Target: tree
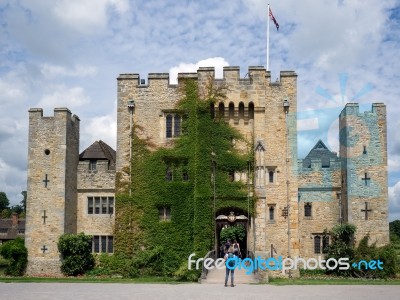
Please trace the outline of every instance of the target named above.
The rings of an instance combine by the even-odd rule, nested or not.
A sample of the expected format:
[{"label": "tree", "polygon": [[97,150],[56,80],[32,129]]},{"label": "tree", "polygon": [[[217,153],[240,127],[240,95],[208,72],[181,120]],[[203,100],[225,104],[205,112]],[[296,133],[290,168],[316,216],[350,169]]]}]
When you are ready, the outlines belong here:
[{"label": "tree", "polygon": [[[355,254],[354,243],[354,236],[356,231],[356,227],[351,224],[341,224],[333,227],[330,233],[332,239],[332,243],[329,247],[328,253],[326,259],[333,258],[337,260],[337,261],[341,258],[349,258],[349,262],[353,260]],[[333,270],[328,270],[328,273],[334,273],[338,275],[350,276],[352,272],[351,270],[340,270],[337,268]]]},{"label": "tree", "polygon": [[27,195],[27,191],[22,191],[21,193],[23,196],[23,200],[21,200],[20,204],[23,208],[23,212],[27,211],[26,210],[26,205]]},{"label": "tree", "polygon": [[12,213],[14,212],[18,214],[19,215],[24,212],[23,206],[18,204],[13,206],[10,209]]},{"label": "tree", "polygon": [[74,276],[80,275],[85,273],[93,268],[95,264],[94,258],[91,252],[91,243],[92,237],[84,234],[83,232],[79,234],[63,234],[60,238],[58,242],[58,249],[62,256],[62,263],[61,270],[65,275]]},{"label": "tree", "polygon": [[9,208],[9,199],[7,197],[6,193],[2,192],[0,192],[0,211],[2,211]]},{"label": "tree", "polygon": [[389,225],[390,233],[392,234],[396,234],[399,239],[400,237],[400,220],[396,220],[389,223]]},{"label": "tree", "polygon": [[220,235],[220,240],[222,241],[226,241],[229,239],[233,242],[235,239],[240,242],[243,242],[243,240],[246,234],[246,231],[243,225],[235,225],[237,226],[233,226],[225,228],[222,229]]}]

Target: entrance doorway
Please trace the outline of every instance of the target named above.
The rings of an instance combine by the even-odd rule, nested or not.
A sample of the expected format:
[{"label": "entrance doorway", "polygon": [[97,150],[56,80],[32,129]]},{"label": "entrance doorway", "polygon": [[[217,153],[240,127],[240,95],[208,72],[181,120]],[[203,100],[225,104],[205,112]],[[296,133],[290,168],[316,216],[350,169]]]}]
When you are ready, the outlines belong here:
[{"label": "entrance doorway", "polygon": [[226,209],[218,211],[216,219],[216,226],[217,248],[217,257],[223,257],[225,244],[227,242],[227,238],[231,240],[232,245],[235,239],[236,239],[240,246],[240,250],[241,258],[247,257],[247,239],[249,226],[248,221],[249,221],[245,211],[240,210],[236,209]]}]

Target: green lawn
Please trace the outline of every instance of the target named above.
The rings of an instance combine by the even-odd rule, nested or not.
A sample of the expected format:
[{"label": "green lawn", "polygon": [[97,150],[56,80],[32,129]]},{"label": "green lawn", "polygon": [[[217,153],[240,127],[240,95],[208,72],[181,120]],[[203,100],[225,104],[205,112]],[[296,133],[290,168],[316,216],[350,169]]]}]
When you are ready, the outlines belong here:
[{"label": "green lawn", "polygon": [[36,277],[0,277],[0,282],[43,282],[66,283],[150,283],[148,284],[155,283],[178,284],[185,283],[177,280],[173,278],[151,277],[146,277],[129,279],[119,278],[108,278],[86,277],[72,277],[58,278]]}]

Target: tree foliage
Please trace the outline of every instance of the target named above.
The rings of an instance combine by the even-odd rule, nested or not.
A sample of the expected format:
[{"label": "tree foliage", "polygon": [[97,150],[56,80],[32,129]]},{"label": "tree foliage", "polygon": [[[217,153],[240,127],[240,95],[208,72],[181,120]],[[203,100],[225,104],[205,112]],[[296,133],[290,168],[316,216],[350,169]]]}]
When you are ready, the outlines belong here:
[{"label": "tree foliage", "polygon": [[9,200],[5,192],[0,192],[0,211],[2,211],[9,208]]},{"label": "tree foliage", "polygon": [[[395,249],[392,244],[381,247],[377,247],[375,243],[369,244],[370,235],[366,235],[355,247],[354,239],[356,228],[353,224],[342,224],[340,225],[336,225],[331,231],[332,243],[329,248],[326,260],[330,258],[335,258],[337,261],[341,258],[347,258],[350,265],[349,270],[341,270],[337,268],[333,270],[327,270],[327,273],[331,273],[342,276],[347,276],[367,278],[383,278],[394,277],[398,269]],[[360,263],[360,261],[370,262],[372,260],[381,261],[383,265],[383,269],[366,267],[364,263]]]},{"label": "tree foliage", "polygon": [[396,234],[399,239],[400,237],[400,220],[396,220],[389,223],[389,229],[391,234]]},{"label": "tree foliage", "polygon": [[[329,247],[328,253],[326,259],[333,258],[337,260],[337,261],[341,258],[349,258],[349,261],[352,261],[354,257],[354,239],[356,228],[353,224],[339,224],[334,226],[330,233],[332,239],[332,243]],[[328,270],[328,273],[334,273],[338,275],[347,276],[351,275],[351,270],[340,270],[337,268],[333,270]]]},{"label": "tree foliage", "polygon": [[19,237],[14,240],[4,243],[0,248],[0,253],[4,258],[9,260],[10,262],[4,273],[7,275],[16,276],[21,276],[24,274],[27,264],[27,256],[28,252],[24,244],[24,240]]},{"label": "tree foliage", "polygon": [[95,261],[93,256],[91,252],[91,243],[92,237],[88,236],[83,233],[78,234],[63,234],[60,238],[58,242],[58,249],[62,256],[62,263],[61,270],[65,275],[74,276],[80,275],[85,273],[90,270],[94,267]]},{"label": "tree foliage", "polygon": [[223,241],[227,241],[229,238],[232,242],[236,239],[239,242],[243,242],[246,234],[246,230],[244,226],[240,224],[237,225],[228,227],[221,230],[220,236],[220,240]]}]

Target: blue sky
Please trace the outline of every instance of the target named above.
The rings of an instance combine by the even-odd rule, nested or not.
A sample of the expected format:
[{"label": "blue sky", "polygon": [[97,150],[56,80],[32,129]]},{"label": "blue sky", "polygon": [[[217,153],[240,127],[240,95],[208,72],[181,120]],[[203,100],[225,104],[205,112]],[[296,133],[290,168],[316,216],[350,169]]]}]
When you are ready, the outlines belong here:
[{"label": "blue sky", "polygon": [[[51,115],[54,107],[66,106],[81,118],[81,150],[100,138],[115,147],[116,119],[116,77],[121,73],[140,73],[143,79],[150,72],[170,72],[172,81],[180,71],[195,71],[198,66],[215,66],[219,77],[224,65],[240,66],[242,76],[246,75],[248,66],[266,65],[266,36],[267,2],[256,0],[154,1],[104,0],[0,0],[0,191],[5,191],[14,205],[21,200],[20,192],[26,189],[28,118],[27,110],[31,107],[43,107],[46,115]],[[270,67],[274,81],[282,70],[295,70],[298,75],[298,102],[299,118],[312,115],[299,128],[299,157],[303,157],[320,137],[334,151],[338,151],[337,124],[335,117],[345,102],[357,100],[363,107],[375,102],[385,102],[388,110],[389,189],[390,207],[390,220],[400,218],[400,135],[395,133],[400,126],[398,98],[400,94],[400,59],[400,0],[339,1],[295,0],[270,0],[271,8],[280,26],[279,33],[271,25],[270,46]]]}]

